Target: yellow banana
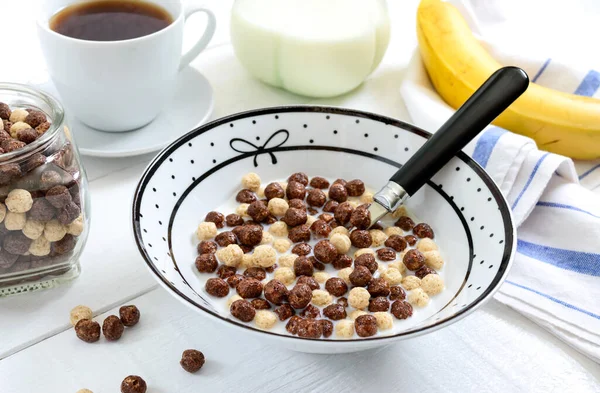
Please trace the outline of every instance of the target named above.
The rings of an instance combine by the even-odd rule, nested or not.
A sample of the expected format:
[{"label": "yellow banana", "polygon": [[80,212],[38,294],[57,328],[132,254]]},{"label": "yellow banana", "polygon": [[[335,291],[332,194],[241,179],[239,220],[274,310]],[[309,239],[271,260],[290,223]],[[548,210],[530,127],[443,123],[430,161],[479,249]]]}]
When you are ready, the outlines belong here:
[{"label": "yellow banana", "polygon": [[[419,6],[417,16],[417,33],[420,51],[424,63],[430,78],[437,91],[450,106],[457,108],[463,104],[488,77],[501,66],[483,47],[473,35],[467,23],[458,10],[450,4],[440,0],[422,0]],[[533,138],[541,149],[579,159],[591,159],[600,158],[600,100],[560,92],[531,83],[527,91],[493,122],[497,125],[517,133]]]}]

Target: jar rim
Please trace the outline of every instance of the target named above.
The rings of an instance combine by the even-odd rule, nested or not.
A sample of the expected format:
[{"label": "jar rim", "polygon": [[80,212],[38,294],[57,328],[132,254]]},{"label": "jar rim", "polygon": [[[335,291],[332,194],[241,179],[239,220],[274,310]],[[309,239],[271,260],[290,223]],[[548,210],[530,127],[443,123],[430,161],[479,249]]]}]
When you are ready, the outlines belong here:
[{"label": "jar rim", "polygon": [[49,129],[43,133],[43,135],[24,147],[7,153],[0,154],[0,162],[10,161],[14,159],[34,152],[39,148],[45,145],[56,136],[60,127],[64,122],[65,115],[63,107],[58,100],[51,95],[44,92],[38,89],[25,84],[15,83],[0,83],[0,95],[4,92],[24,93],[32,97],[42,101],[49,107],[52,113],[47,114],[51,117],[51,124]]}]

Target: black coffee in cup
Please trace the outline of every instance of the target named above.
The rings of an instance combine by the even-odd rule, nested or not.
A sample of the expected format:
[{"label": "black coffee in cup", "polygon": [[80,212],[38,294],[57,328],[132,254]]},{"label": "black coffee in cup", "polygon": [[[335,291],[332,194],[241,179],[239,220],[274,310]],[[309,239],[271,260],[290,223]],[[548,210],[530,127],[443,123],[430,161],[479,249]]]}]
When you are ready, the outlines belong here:
[{"label": "black coffee in cup", "polygon": [[116,41],[132,39],[152,34],[165,28],[173,22],[173,17],[163,8],[157,4],[136,0],[100,0],[96,1],[78,3],[65,8],[53,16],[50,21],[50,28],[57,33],[73,38],[92,41]]}]

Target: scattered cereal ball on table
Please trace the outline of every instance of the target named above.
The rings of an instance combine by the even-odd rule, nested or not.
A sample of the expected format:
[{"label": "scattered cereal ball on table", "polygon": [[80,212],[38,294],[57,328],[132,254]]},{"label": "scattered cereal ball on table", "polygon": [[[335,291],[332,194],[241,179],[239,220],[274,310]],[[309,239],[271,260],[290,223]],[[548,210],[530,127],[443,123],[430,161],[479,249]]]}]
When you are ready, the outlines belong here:
[{"label": "scattered cereal ball on table", "polygon": [[258,174],[252,172],[247,174],[242,177],[242,186],[245,188],[255,192],[259,189],[261,184],[261,180]]},{"label": "scattered cereal ball on table", "polygon": [[326,306],[332,303],[333,299],[330,293],[324,290],[317,289],[312,291],[312,303],[317,306],[321,307]]},{"label": "scattered cereal ball on table", "polygon": [[266,310],[257,311],[255,316],[254,321],[257,327],[261,329],[270,329],[276,324],[277,320],[277,316],[274,312]]},{"label": "scattered cereal ball on table", "polygon": [[230,311],[233,316],[238,319],[244,322],[250,322],[255,318],[256,312],[254,308],[251,303],[246,300],[240,299],[242,300],[237,300],[232,303],[230,307]]},{"label": "scattered cereal ball on table", "polygon": [[8,195],[5,201],[6,206],[10,212],[17,213],[24,213],[30,210],[32,206],[33,202],[32,196],[29,191],[21,189],[13,189]]},{"label": "scattered cereal ball on table", "polygon": [[45,256],[49,254],[51,250],[51,243],[43,235],[32,241],[29,247],[29,251],[31,255],[38,256]]},{"label": "scattered cereal ball on table", "polygon": [[426,294],[430,295],[434,295],[438,294],[442,292],[444,288],[444,282],[442,278],[437,274],[427,274],[421,281],[421,287]]},{"label": "scattered cereal ball on table", "polygon": [[313,277],[316,282],[323,284],[330,278],[330,275],[328,273],[320,271],[313,273]]},{"label": "scattered cereal ball on table", "polygon": [[283,283],[285,286],[290,285],[295,281],[296,277],[292,268],[286,267],[282,267],[277,269],[274,271],[274,278],[279,281]]},{"label": "scattered cereal ball on table", "polygon": [[219,261],[224,265],[237,267],[240,263],[244,254],[243,250],[237,244],[233,244],[221,249],[220,249],[215,253]]},{"label": "scattered cereal ball on table", "polygon": [[349,320],[340,320],[335,326],[335,332],[337,337],[342,338],[351,338],[354,334],[354,322]]},{"label": "scattered cereal ball on table", "polygon": [[363,337],[369,337],[374,336],[377,332],[377,320],[374,316],[370,315],[361,315],[354,321],[355,327],[356,332],[358,336]]},{"label": "scattered cereal ball on table", "polygon": [[118,317],[114,315],[109,315],[104,321],[102,327],[102,331],[106,339],[110,341],[115,341],[121,338],[124,331],[124,326],[122,322]]},{"label": "scattered cereal ball on table", "polygon": [[440,270],[443,266],[444,262],[439,251],[428,251],[423,253],[425,260],[425,264],[431,268],[436,270]]},{"label": "scattered cereal ball on table", "polygon": [[86,319],[91,320],[93,315],[92,310],[88,307],[83,305],[79,305],[75,307],[70,311],[70,322],[72,326],[74,326],[81,320]]},{"label": "scattered cereal ball on table", "polygon": [[429,297],[422,288],[416,288],[411,291],[410,292],[408,296],[408,302],[412,305],[419,307],[426,307],[429,302]]},{"label": "scattered cereal ball on table", "polygon": [[92,343],[98,341],[100,337],[100,333],[101,329],[99,323],[88,319],[80,319],[75,326],[76,335],[80,339],[88,343]]},{"label": "scattered cereal ball on table", "polygon": [[205,362],[205,358],[202,352],[194,349],[188,349],[183,352],[180,362],[181,367],[186,371],[190,373],[194,373],[201,369]]},{"label": "scattered cereal ball on table", "polygon": [[43,233],[45,226],[44,222],[28,219],[25,224],[22,230],[23,234],[29,238],[34,240],[40,237]]},{"label": "scattered cereal ball on table", "polygon": [[123,380],[121,384],[121,393],[145,393],[147,389],[146,383],[140,376],[130,375]]},{"label": "scattered cereal ball on table", "polygon": [[346,267],[338,271],[338,276],[348,284],[350,284],[351,283],[350,278],[350,276],[353,271],[354,270],[350,267]]},{"label": "scattered cereal ball on table", "polygon": [[213,238],[217,235],[217,228],[214,222],[203,222],[201,223],[200,223],[197,229],[197,234],[198,240],[202,241],[203,240],[209,240]]},{"label": "scattered cereal ball on table", "polygon": [[140,318],[140,312],[138,308],[134,305],[128,305],[120,307],[119,312],[120,318],[123,324],[128,327],[132,327],[138,323]]},{"label": "scattered cereal ball on table", "polygon": [[416,248],[423,253],[429,251],[434,251],[438,250],[438,247],[435,242],[431,239],[426,237],[418,241]]},{"label": "scattered cereal ball on table", "polygon": [[349,305],[357,309],[366,309],[369,304],[370,295],[368,291],[364,288],[361,287],[351,288],[348,298]]},{"label": "scattered cereal ball on table", "polygon": [[381,273],[380,277],[384,279],[389,285],[397,285],[401,283],[402,281],[402,275],[398,269],[393,268],[389,268],[382,273]]}]

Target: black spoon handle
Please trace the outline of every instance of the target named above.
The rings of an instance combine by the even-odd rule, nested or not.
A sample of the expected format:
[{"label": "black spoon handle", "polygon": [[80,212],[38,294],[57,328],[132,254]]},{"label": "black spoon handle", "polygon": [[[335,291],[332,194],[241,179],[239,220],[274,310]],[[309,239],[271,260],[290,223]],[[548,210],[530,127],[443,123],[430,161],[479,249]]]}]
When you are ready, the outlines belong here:
[{"label": "black spoon handle", "polygon": [[528,76],[522,69],[515,67],[505,67],[496,71],[455,113],[390,179],[403,188],[411,196],[416,192],[429,180],[454,156],[474,138],[512,103],[527,89],[529,82]]}]

